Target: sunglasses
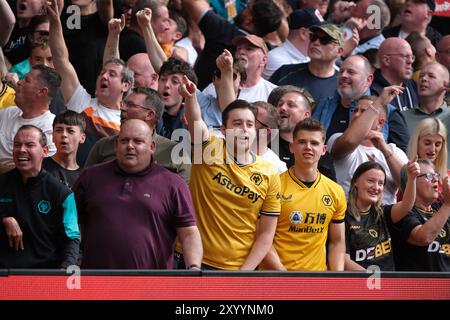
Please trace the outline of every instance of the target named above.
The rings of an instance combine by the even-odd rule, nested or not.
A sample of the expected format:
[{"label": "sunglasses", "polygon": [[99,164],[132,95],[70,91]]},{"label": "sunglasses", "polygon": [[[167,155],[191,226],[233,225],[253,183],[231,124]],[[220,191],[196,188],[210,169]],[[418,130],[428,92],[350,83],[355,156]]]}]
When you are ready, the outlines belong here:
[{"label": "sunglasses", "polygon": [[309,37],[311,42],[317,41],[318,39],[321,45],[326,45],[330,43],[336,43],[335,39],[334,39],[329,36],[319,36],[318,34],[314,33],[310,33]]},{"label": "sunglasses", "polygon": [[[218,79],[222,78],[221,77],[221,71],[218,69],[216,69],[214,73],[214,76]],[[237,78],[237,73],[234,73],[233,71],[233,80],[234,82]]]}]

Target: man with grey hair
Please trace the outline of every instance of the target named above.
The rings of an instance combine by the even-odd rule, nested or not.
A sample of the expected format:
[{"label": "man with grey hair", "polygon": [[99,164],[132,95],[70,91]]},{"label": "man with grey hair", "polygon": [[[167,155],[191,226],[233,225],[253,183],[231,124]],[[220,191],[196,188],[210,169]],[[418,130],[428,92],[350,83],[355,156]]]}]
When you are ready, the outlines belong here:
[{"label": "man with grey hair", "polygon": [[430,62],[421,69],[418,84],[419,104],[414,108],[403,112],[408,125],[409,134],[412,135],[418,123],[424,119],[431,117],[437,117],[444,123],[448,131],[448,135],[450,132],[450,109],[444,98],[446,91],[445,85],[449,83],[449,72],[446,67],[436,62]]},{"label": "man with grey hair", "polygon": [[268,61],[263,73],[263,78],[269,79],[276,70],[282,66],[288,64],[305,63],[309,61],[308,54],[307,54],[309,43],[309,28],[324,21],[318,10],[311,8],[296,10],[290,14],[288,18],[289,24],[289,33],[285,42],[280,46],[269,51],[268,56]]},{"label": "man with grey hair", "polygon": [[[169,170],[178,174],[187,182],[189,181],[190,170],[190,166],[186,164],[174,164],[171,157],[172,151],[177,143],[157,134],[155,130],[157,123],[162,119],[162,115],[164,111],[164,105],[159,96],[158,92],[149,88],[138,87],[132,89],[132,91],[122,103],[121,112],[121,119],[122,123],[129,119],[138,119],[143,121],[149,126],[153,133],[153,140],[156,144],[156,150],[154,154],[154,158],[157,163]],[[115,159],[116,156],[114,146],[116,135],[103,138],[96,142],[92,148],[85,163],[85,167]]]},{"label": "man with grey hair", "polygon": [[307,89],[317,102],[324,98],[333,95],[336,89],[336,82],[337,72],[335,64],[337,59],[343,54],[344,38],[342,31],[336,25],[327,23],[310,27],[310,40],[308,48],[308,55],[310,59],[309,63],[285,65],[281,67],[271,76],[270,81],[278,85],[295,85]]},{"label": "man with grey hair", "polygon": [[[53,128],[52,127],[54,116],[49,110],[49,105],[55,95],[61,83],[61,79],[56,71],[43,65],[35,65],[27,75],[17,83],[15,102],[16,106],[12,106],[6,109],[0,110],[0,172],[5,172],[14,167],[13,158],[13,139],[19,128],[23,125],[33,125],[43,130],[47,137],[47,141],[52,141]],[[48,147],[49,155],[51,156],[57,151],[55,146],[52,142]]]},{"label": "man with grey hair", "polygon": [[90,94],[86,91],[80,83],[76,72],[69,60],[67,48],[63,36],[61,22],[59,18],[60,9],[56,1],[52,1],[48,8],[50,27],[49,43],[53,54],[53,59],[55,68],[61,76],[62,80],[61,87],[61,91],[68,109],[82,113],[86,120],[86,141],[80,148],[77,155],[77,162],[83,166],[88,153],[93,144],[102,137],[118,134],[120,127],[120,104],[122,99],[133,85],[134,77],[133,73],[125,64],[121,59],[115,59],[104,62],[103,67],[96,81],[96,97],[92,98]]},{"label": "man with grey hair", "polygon": [[[327,140],[335,133],[344,132],[349,125],[352,112],[357,100],[363,96],[370,94],[370,88],[373,78],[369,61],[364,57],[359,55],[349,57],[342,63],[338,77],[337,92],[337,96],[329,97],[321,101],[315,109],[313,113],[312,117],[322,122],[327,131]],[[406,150],[409,137],[405,120],[399,111],[395,109],[392,105],[388,105],[386,121],[381,131],[388,142],[393,142],[403,150]]]}]

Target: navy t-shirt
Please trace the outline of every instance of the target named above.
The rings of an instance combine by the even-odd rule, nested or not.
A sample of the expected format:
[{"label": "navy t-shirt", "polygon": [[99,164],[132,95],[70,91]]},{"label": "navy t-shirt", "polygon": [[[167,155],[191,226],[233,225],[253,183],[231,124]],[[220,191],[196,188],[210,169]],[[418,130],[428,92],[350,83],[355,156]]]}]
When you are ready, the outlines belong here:
[{"label": "navy t-shirt", "polygon": [[309,71],[308,63],[304,63],[300,64],[282,65],[271,77],[269,81],[280,86],[283,85],[294,85],[306,89],[313,97],[317,103],[319,101],[324,98],[334,96],[337,88],[337,78],[338,72],[336,69],[333,76],[326,78],[321,78],[314,75]]}]

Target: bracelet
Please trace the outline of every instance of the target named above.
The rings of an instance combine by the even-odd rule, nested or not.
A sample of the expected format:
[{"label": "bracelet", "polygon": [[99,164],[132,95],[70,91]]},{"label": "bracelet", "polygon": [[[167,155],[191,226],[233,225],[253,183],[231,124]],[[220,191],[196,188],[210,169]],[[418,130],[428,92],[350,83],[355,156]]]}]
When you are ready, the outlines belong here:
[{"label": "bracelet", "polygon": [[190,270],[196,268],[200,270],[200,266],[196,264],[192,264],[185,269]]},{"label": "bracelet", "polygon": [[393,152],[392,150],[388,156],[385,156],[385,158],[386,160],[390,158],[393,154]]},{"label": "bracelet", "polygon": [[379,114],[381,112],[372,105],[370,104],[367,106],[372,109],[376,114]]}]

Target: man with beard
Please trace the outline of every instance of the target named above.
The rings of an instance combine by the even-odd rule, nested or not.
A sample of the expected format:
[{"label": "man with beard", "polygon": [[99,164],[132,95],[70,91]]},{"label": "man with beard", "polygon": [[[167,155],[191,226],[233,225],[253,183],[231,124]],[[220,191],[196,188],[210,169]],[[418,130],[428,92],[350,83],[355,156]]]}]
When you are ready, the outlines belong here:
[{"label": "man with beard", "polygon": [[[236,51],[235,56],[236,60],[241,60],[245,67],[247,77],[240,85],[240,89],[238,94],[238,98],[247,102],[266,101],[271,91],[277,86],[261,77],[267,62],[268,49],[263,39],[255,35],[237,36],[232,42],[236,47]],[[211,84],[202,92],[210,95],[215,96],[214,84]]]},{"label": "man with beard", "polygon": [[[347,57],[341,65],[338,77],[337,96],[329,97],[321,101],[314,110],[312,117],[322,122],[327,131],[327,141],[334,133],[343,132],[348,128],[352,112],[357,100],[363,96],[370,94],[369,88],[373,80],[370,63],[365,57],[358,55]],[[390,104],[387,108],[387,121],[383,127],[382,132],[386,141],[395,143],[401,150],[406,150],[409,137],[405,120],[401,113]]]},{"label": "man with beard", "polygon": [[310,27],[310,40],[308,48],[308,55],[310,59],[309,63],[285,65],[281,67],[271,76],[270,81],[278,85],[294,85],[306,89],[313,96],[314,100],[318,102],[323,98],[331,96],[335,93],[337,72],[335,66],[336,60],[343,54],[344,39],[343,34],[338,26],[331,24],[322,24]]}]

